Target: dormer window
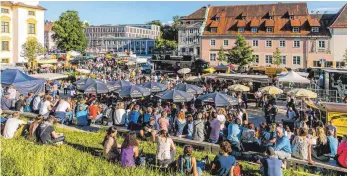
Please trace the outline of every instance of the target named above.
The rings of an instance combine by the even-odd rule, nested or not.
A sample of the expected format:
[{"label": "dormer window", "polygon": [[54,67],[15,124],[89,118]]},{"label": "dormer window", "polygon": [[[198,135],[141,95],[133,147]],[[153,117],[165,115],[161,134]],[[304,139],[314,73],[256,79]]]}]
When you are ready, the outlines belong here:
[{"label": "dormer window", "polygon": [[258,29],[254,27],[252,28],[251,29],[252,34],[253,33],[257,33]]},{"label": "dormer window", "polygon": [[293,27],[292,32],[296,33],[299,32],[299,27]]},{"label": "dormer window", "polygon": [[246,16],[242,16],[242,20],[246,20]]},{"label": "dormer window", "polygon": [[217,28],[213,27],[209,30],[213,33],[216,33],[217,32]]},{"label": "dormer window", "polygon": [[319,27],[312,27],[311,30],[311,32],[319,32]]},{"label": "dormer window", "polygon": [[290,15],[289,18],[291,20],[295,19],[294,18],[294,15]]},{"label": "dormer window", "polygon": [[238,32],[244,32],[244,28],[243,27],[239,27],[241,28],[238,28]]},{"label": "dormer window", "polygon": [[220,21],[220,17],[216,17],[216,19],[215,17],[216,21]]},{"label": "dormer window", "polygon": [[273,27],[267,27],[266,30],[266,32],[270,32],[268,33],[273,32]]},{"label": "dormer window", "polygon": [[273,20],[273,16],[269,16],[269,19],[272,20]]}]

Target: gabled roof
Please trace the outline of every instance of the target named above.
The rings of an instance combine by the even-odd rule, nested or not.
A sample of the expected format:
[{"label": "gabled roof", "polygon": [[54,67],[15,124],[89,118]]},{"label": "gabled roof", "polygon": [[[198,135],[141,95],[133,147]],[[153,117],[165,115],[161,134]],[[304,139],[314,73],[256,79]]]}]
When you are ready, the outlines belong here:
[{"label": "gabled roof", "polygon": [[204,19],[206,10],[207,9],[205,6],[201,8],[189,15],[184,17],[182,20],[197,20]]},{"label": "gabled roof", "polygon": [[275,21],[273,20],[266,20],[265,23],[265,27],[274,27],[275,25]]},{"label": "gabled roof", "polygon": [[250,25],[250,27],[259,27],[260,25],[260,20],[256,19],[252,19]]},{"label": "gabled roof", "polygon": [[298,19],[292,19],[294,20],[290,20],[290,25],[293,27],[300,27],[302,24],[300,20]]},{"label": "gabled roof", "polygon": [[46,9],[39,5],[36,6],[28,5],[24,3],[20,2],[14,3],[10,1],[1,1],[1,6],[5,6],[9,7],[16,6],[21,7],[34,8],[32,9],[46,10]]},{"label": "gabled roof", "polygon": [[220,22],[214,21],[210,24],[210,27],[218,27],[219,23]]},{"label": "gabled roof", "polygon": [[247,21],[238,21],[237,23],[237,27],[245,27],[247,23],[245,22]]},{"label": "gabled roof", "polygon": [[49,23],[45,23],[44,27],[44,31],[48,31],[46,32],[51,31],[52,31],[52,28],[54,24],[53,22],[47,22]]},{"label": "gabled roof", "polygon": [[335,17],[335,18],[332,23],[329,27],[332,28],[347,28],[347,4],[345,4],[337,14]]},{"label": "gabled roof", "polygon": [[315,19],[309,19],[308,22],[311,27],[317,27],[321,26],[318,20],[319,19],[313,18]]}]

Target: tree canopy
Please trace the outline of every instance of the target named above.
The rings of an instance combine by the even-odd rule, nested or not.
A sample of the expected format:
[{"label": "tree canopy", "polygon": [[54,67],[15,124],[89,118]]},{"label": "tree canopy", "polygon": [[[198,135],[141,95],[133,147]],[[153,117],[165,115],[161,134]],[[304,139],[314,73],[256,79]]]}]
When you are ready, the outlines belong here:
[{"label": "tree canopy", "polygon": [[247,43],[243,35],[237,34],[236,37],[235,46],[230,50],[229,55],[230,53],[229,61],[230,63],[235,64],[242,66],[249,64],[251,61],[252,63],[254,59],[252,55],[253,49]]},{"label": "tree canopy", "polygon": [[161,21],[159,20],[154,20],[147,23],[147,24],[151,24],[160,26],[160,27],[162,34],[162,38],[166,40],[173,40],[177,42],[178,42],[178,32],[180,25],[180,21],[179,21],[181,17],[179,16],[174,16],[173,19],[173,23],[169,25],[163,25]]},{"label": "tree canopy", "polygon": [[165,54],[167,50],[175,50],[177,47],[177,43],[176,41],[163,39],[161,36],[160,38],[156,39],[155,44],[155,48],[154,48],[155,50]]},{"label": "tree canopy", "polygon": [[279,49],[280,48],[276,48],[275,52],[273,52],[273,58],[272,59],[273,63],[272,64],[276,65],[278,67],[281,63],[282,62],[281,57],[281,53]]},{"label": "tree canopy", "polygon": [[55,23],[52,29],[55,33],[53,36],[53,38],[57,45],[57,48],[61,50],[71,51],[73,50],[83,52],[87,47],[87,41],[86,37],[84,33],[83,23],[80,19],[77,11],[69,10],[67,11],[62,13],[59,18]]},{"label": "tree canopy", "polygon": [[31,62],[35,61],[38,56],[45,54],[46,50],[42,45],[43,44],[39,43],[35,37],[28,37],[26,41],[22,46],[22,48],[21,55],[29,61],[27,62]]},{"label": "tree canopy", "polygon": [[222,61],[220,62],[227,61],[227,59],[224,48],[223,47],[222,45],[218,53],[218,57],[217,60]]},{"label": "tree canopy", "polygon": [[347,50],[346,48],[344,55],[343,54],[343,59],[346,65],[347,63]]}]

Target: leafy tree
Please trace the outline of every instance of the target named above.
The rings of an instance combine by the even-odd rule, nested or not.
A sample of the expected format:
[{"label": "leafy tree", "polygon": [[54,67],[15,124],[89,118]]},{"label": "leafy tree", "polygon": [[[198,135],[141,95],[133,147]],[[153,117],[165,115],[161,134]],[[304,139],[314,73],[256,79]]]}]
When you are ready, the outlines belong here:
[{"label": "leafy tree", "polygon": [[223,47],[222,45],[218,53],[218,58],[216,59],[222,62],[227,60],[227,59],[224,48]]},{"label": "leafy tree", "polygon": [[160,26],[161,28],[162,26],[162,24],[160,20],[152,20],[154,21],[147,22],[147,24],[156,25]]},{"label": "leafy tree", "polygon": [[29,61],[27,62],[31,62],[35,61],[38,56],[45,54],[46,50],[41,43],[39,43],[35,37],[29,37],[26,42],[22,45],[22,48],[21,55]]},{"label": "leafy tree", "polygon": [[249,63],[254,61],[254,59],[252,55],[253,50],[252,50],[251,46],[248,45],[243,35],[237,34],[236,37],[235,45],[229,52],[230,56],[229,58],[229,62],[233,64],[237,64],[241,66],[243,66],[249,64]]},{"label": "leafy tree", "polygon": [[173,19],[173,24],[171,25],[162,25],[162,22],[159,20],[154,20],[147,23],[147,24],[151,24],[160,26],[160,27],[162,34],[162,38],[166,40],[176,40],[174,41],[178,42],[178,32],[180,25],[180,16],[174,16]]},{"label": "leafy tree", "polygon": [[61,50],[71,51],[73,50],[83,52],[87,47],[87,40],[85,34],[84,35],[83,23],[80,19],[77,11],[69,10],[63,13],[62,13],[58,20],[55,23],[55,24],[52,29],[55,33],[53,36],[53,38],[57,45],[57,48]]},{"label": "leafy tree", "polygon": [[281,53],[279,49],[280,48],[276,48],[275,52],[273,52],[273,58],[272,59],[273,63],[272,64],[276,65],[278,67],[281,63]]},{"label": "leafy tree", "polygon": [[346,48],[345,53],[343,56],[343,59],[346,65],[347,63],[347,50]]},{"label": "leafy tree", "polygon": [[176,41],[168,40],[162,39],[164,38],[160,38],[155,41],[155,48],[153,48],[161,53],[164,53],[165,54],[167,50],[174,50],[176,49],[178,44],[177,43]]}]

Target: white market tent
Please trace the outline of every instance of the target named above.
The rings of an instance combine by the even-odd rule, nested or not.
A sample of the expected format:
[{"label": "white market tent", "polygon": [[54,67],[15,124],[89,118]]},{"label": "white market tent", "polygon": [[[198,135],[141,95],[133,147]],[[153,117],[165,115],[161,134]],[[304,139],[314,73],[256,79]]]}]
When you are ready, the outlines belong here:
[{"label": "white market tent", "polygon": [[68,78],[68,75],[56,73],[44,73],[40,74],[35,74],[29,75],[35,78],[38,78],[46,80],[54,80]]},{"label": "white market tent", "polygon": [[310,80],[301,76],[297,73],[293,71],[290,71],[289,73],[283,76],[280,76],[278,80],[280,81],[278,82],[284,82],[299,83],[310,83]]}]

